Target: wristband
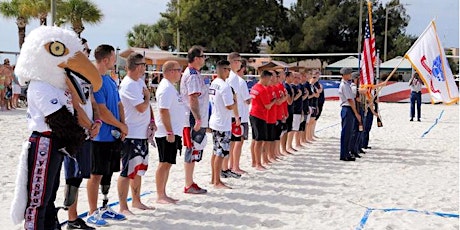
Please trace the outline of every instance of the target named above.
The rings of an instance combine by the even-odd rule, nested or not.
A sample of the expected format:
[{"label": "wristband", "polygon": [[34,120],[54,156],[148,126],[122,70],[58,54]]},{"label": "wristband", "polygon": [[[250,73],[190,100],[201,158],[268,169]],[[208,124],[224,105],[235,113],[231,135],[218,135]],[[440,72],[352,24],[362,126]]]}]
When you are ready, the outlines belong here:
[{"label": "wristband", "polygon": [[101,124],[103,123],[102,120],[98,119],[97,119],[93,122]]},{"label": "wristband", "polygon": [[155,121],[155,119],[153,118],[149,121],[154,123]]},{"label": "wristband", "polygon": [[171,131],[167,131],[166,134],[169,135],[173,135],[175,134]]}]

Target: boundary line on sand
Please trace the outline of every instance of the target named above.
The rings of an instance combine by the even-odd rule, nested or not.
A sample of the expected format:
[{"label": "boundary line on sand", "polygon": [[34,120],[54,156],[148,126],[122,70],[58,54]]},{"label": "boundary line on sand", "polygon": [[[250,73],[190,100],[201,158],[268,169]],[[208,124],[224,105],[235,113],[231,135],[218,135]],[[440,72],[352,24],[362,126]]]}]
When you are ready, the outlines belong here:
[{"label": "boundary line on sand", "polygon": [[[145,192],[141,194],[140,193],[140,197],[142,197],[153,193],[153,191],[149,191]],[[78,218],[83,218],[87,216],[88,216],[88,211],[83,213],[79,215],[78,214]],[[121,202],[118,201],[116,201],[107,205],[110,207],[112,207],[117,205]],[[68,223],[68,220],[65,221],[61,223],[60,222],[60,226],[62,226]],[[130,198],[127,198],[127,202],[130,202],[132,199],[132,197],[128,197]],[[99,207],[99,208],[103,208],[101,207],[103,206]]]},{"label": "boundary line on sand", "polygon": [[409,212],[422,213],[428,215],[434,215],[447,218],[459,218],[459,214],[446,213],[438,212],[423,211],[412,209],[392,208],[383,209],[373,208],[367,208],[366,206],[366,211],[361,219],[359,224],[356,228],[356,230],[362,230],[364,227],[372,211],[381,211],[385,212],[402,211]]},{"label": "boundary line on sand", "polygon": [[335,126],[341,124],[341,122],[334,124],[323,128],[316,131],[314,132],[316,133],[324,130]]},{"label": "boundary line on sand", "polygon": [[438,117],[437,119],[436,117],[434,124],[427,130],[422,134],[421,138],[424,138],[426,134],[427,135],[430,132],[432,128],[438,124],[438,122],[441,118],[444,112],[444,110],[442,110]]}]

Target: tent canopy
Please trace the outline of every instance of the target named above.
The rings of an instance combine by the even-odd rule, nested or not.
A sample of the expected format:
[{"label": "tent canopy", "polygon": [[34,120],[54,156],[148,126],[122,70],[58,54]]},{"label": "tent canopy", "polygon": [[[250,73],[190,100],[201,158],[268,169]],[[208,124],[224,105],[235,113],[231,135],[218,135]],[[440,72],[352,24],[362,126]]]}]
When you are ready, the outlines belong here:
[{"label": "tent canopy", "polygon": [[[401,64],[398,67],[397,71],[411,71],[412,69],[411,63],[406,59],[404,57],[398,56],[385,62],[380,65],[380,69],[383,70],[392,70],[401,62]],[[401,59],[403,59],[402,62],[401,61]]]},{"label": "tent canopy", "polygon": [[351,68],[354,70],[358,70],[359,64],[358,66],[359,59],[353,56],[350,56],[346,58],[333,63],[325,67],[327,68],[324,69],[331,71],[338,71],[342,68],[345,67]]},{"label": "tent canopy", "polygon": [[161,66],[167,61],[173,60],[178,62],[181,66],[187,66],[188,62],[187,58],[176,56],[167,51],[158,50],[141,48],[131,47],[120,53],[121,57],[126,59],[130,54],[134,52],[137,53],[144,55],[145,58],[148,65],[156,65],[157,67]]},{"label": "tent canopy", "polygon": [[267,63],[262,65],[257,68],[258,72],[260,72],[264,70],[268,70],[279,69],[289,68],[291,66],[286,63],[281,61],[279,61],[271,60],[271,61]]}]

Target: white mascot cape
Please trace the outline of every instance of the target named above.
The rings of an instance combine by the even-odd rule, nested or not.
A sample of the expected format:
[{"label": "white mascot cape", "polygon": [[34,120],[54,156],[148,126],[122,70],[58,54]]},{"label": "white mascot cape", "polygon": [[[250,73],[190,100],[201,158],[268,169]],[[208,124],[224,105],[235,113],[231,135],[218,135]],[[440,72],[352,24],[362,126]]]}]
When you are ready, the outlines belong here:
[{"label": "white mascot cape", "polygon": [[[72,98],[80,103],[86,103],[82,98],[82,93],[75,81],[75,77],[80,78],[92,84],[95,91],[100,89],[102,82],[96,68],[88,59],[86,55],[82,53],[83,47],[81,41],[73,31],[62,29],[58,27],[50,27],[42,26],[30,32],[26,38],[21,50],[15,69],[15,73],[18,77],[20,84],[25,85],[27,81],[31,84],[39,82],[48,84],[60,90],[66,90],[77,96]],[[23,221],[28,199],[27,189],[28,175],[28,152],[29,144],[27,141],[23,146],[18,166],[15,190],[10,212],[13,223],[18,224]],[[28,96],[28,102],[40,103],[33,97],[34,93],[29,87]],[[28,116],[29,124],[29,129],[31,129],[31,124],[30,119],[34,119]]]}]

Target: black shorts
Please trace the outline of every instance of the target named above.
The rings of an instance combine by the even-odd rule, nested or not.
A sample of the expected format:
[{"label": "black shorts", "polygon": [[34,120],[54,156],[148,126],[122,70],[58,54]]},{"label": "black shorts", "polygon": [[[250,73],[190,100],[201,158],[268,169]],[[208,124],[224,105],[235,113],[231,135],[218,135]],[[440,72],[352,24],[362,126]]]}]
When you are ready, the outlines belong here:
[{"label": "black shorts", "polygon": [[252,139],[258,141],[263,141],[267,140],[267,123],[263,120],[259,118],[252,116],[250,116],[250,120],[252,132]]},{"label": "black shorts", "polygon": [[93,141],[93,151],[91,157],[91,174],[98,175],[110,175],[114,172],[120,171],[121,150],[122,146],[122,141],[118,140],[114,142],[101,142]]},{"label": "black shorts", "polygon": [[288,132],[292,131],[293,116],[294,115],[290,113],[287,119],[286,120],[286,131]]},{"label": "black shorts", "polygon": [[178,148],[178,147],[182,141],[180,136],[176,135],[175,136],[175,142],[171,143],[166,140],[166,137],[156,137],[155,140],[156,140],[157,148],[159,156],[159,162],[163,163],[176,164],[176,159]]},{"label": "black shorts", "polygon": [[275,126],[275,141],[281,140],[280,139],[281,133],[284,125],[285,124],[280,121],[282,120],[278,120]]},{"label": "black shorts", "polygon": [[311,107],[312,109],[311,118],[316,118],[318,114],[318,108],[316,107]]},{"label": "black shorts", "polygon": [[317,121],[322,113],[323,109],[323,104],[319,104],[318,106],[318,110],[316,115],[316,119]]},{"label": "black shorts", "polygon": [[274,123],[270,123],[272,124],[267,124],[267,140],[265,141],[274,141],[275,139],[275,134],[276,136],[275,129],[276,124]]},{"label": "black shorts", "polygon": [[305,129],[306,121],[305,120],[301,122],[299,127],[299,131],[305,131]]}]

